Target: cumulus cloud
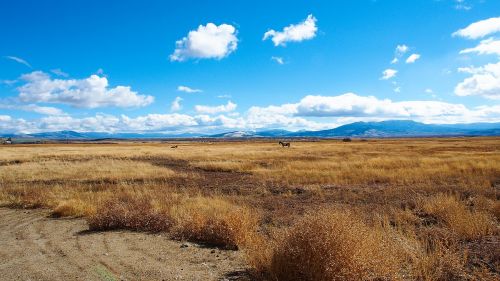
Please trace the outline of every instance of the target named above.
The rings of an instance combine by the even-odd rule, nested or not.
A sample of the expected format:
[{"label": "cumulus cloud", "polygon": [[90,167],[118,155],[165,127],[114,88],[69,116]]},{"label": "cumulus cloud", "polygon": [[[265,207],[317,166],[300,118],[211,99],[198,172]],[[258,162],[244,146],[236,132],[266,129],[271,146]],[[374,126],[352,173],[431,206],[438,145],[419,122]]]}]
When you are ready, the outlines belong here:
[{"label": "cumulus cloud", "polygon": [[384,80],[388,80],[396,76],[396,75],[398,71],[393,69],[387,69],[383,71],[381,79]]},{"label": "cumulus cloud", "polygon": [[491,38],[484,40],[480,41],[479,45],[473,48],[463,49],[465,50],[460,51],[460,54],[473,53],[475,53],[480,55],[484,55],[495,54],[500,56],[500,40],[497,40],[493,38]]},{"label": "cumulus cloud", "polygon": [[412,54],[406,59],[406,63],[409,64],[415,63],[419,58],[420,60],[421,55],[419,54]]},{"label": "cumulus cloud", "polygon": [[476,67],[460,68],[459,71],[471,74],[471,76],[466,78],[460,83],[456,86],[455,90],[455,94],[459,96],[481,96],[489,99],[496,100],[500,100],[500,62],[497,62],[480,67]]},{"label": "cumulus cloud", "polygon": [[262,40],[266,40],[270,37],[275,46],[285,46],[287,42],[300,42],[306,40],[312,39],[316,36],[317,28],[316,24],[317,20],[311,13],[303,22],[296,24],[292,24],[286,27],[281,31],[270,30],[265,33]]},{"label": "cumulus cloud", "polygon": [[261,107],[253,106],[242,115],[220,114],[214,115],[210,112],[196,115],[174,113],[170,114],[153,114],[131,117],[125,115],[117,116],[101,114],[83,118],[76,118],[68,115],[56,116],[48,116],[34,120],[27,120],[14,118],[7,115],[0,115],[0,132],[22,132],[26,133],[48,131],[71,130],[81,131],[118,132],[210,132],[231,129],[253,129],[282,128],[294,130],[301,129],[315,130],[331,128],[348,123],[359,121],[397,119],[408,119],[422,122],[443,124],[451,123],[490,122],[500,122],[500,105],[484,106],[469,108],[461,104],[456,104],[437,101],[402,101],[396,102],[389,99],[380,99],[373,96],[362,96],[352,93],[348,93],[337,96],[329,96],[309,95],[294,103]]},{"label": "cumulus cloud", "polygon": [[462,37],[469,39],[478,39],[495,33],[500,32],[500,17],[494,17],[488,19],[475,22],[466,27],[455,32],[451,35]]},{"label": "cumulus cloud", "polygon": [[271,59],[272,60],[281,65],[285,64],[284,63],[284,59],[281,57],[272,56]]},{"label": "cumulus cloud", "polygon": [[25,60],[21,58],[14,56],[5,56],[5,58],[16,62],[20,64],[22,64],[30,68],[32,68],[32,66]]},{"label": "cumulus cloud", "polygon": [[184,100],[180,97],[176,97],[172,103],[171,104],[171,108],[170,106],[171,111],[178,111],[182,108],[181,103],[182,100]]},{"label": "cumulus cloud", "polygon": [[21,77],[26,83],[18,88],[19,94],[19,99],[24,102],[35,102],[68,104],[74,107],[83,108],[112,107],[139,107],[148,105],[152,103],[154,99],[152,96],[140,95],[136,92],[132,91],[129,86],[119,86],[112,88],[109,87],[107,78],[94,75],[84,79],[53,79],[46,73],[40,71],[36,71],[29,74],[26,74]]},{"label": "cumulus cloud", "polygon": [[310,95],[305,97],[297,103],[278,106],[260,107],[255,107],[250,110],[264,116],[278,116],[334,118],[348,120],[351,122],[376,118],[377,120],[396,119],[410,119],[423,122],[432,123],[487,122],[498,122],[500,119],[500,106],[485,106],[469,109],[461,104],[455,104],[437,101],[409,101],[395,102],[389,99],[379,99],[373,96],[360,96],[353,93],[349,93],[337,96],[318,96]]},{"label": "cumulus cloud", "polygon": [[182,86],[182,85],[177,87],[177,91],[189,93],[198,93],[203,91],[200,89],[194,89],[187,86]]},{"label": "cumulus cloud", "polygon": [[184,61],[188,59],[208,59],[212,58],[217,59],[222,59],[237,49],[238,40],[236,36],[238,32],[234,26],[227,24],[222,24],[218,26],[212,23],[208,23],[206,26],[200,25],[197,30],[190,31],[187,36],[176,42],[176,48],[173,54],[170,55],[170,61]]},{"label": "cumulus cloud", "polygon": [[205,114],[212,114],[228,112],[234,111],[237,107],[237,104],[233,103],[229,100],[226,105],[212,106],[200,105],[196,105],[194,110],[198,113]]}]

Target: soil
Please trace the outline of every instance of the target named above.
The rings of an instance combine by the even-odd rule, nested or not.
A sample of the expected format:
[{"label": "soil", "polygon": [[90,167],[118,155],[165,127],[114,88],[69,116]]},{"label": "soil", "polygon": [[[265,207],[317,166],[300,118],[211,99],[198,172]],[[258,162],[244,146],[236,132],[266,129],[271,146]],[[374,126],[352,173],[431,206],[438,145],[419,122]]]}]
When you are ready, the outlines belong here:
[{"label": "soil", "polygon": [[151,234],[123,231],[101,232],[90,232],[84,219],[56,219],[50,217],[50,212],[46,210],[27,210],[0,208],[0,280],[247,280],[251,279],[246,272],[242,253],[238,251],[229,251],[213,248],[207,248],[200,245],[170,240],[167,234]]}]

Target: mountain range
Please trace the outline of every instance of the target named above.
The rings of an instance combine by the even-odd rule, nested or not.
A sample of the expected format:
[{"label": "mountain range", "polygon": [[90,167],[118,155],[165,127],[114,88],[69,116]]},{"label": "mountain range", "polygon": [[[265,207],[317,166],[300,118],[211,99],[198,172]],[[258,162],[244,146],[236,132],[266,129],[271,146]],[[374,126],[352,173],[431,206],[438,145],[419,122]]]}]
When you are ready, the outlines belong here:
[{"label": "mountain range", "polygon": [[399,137],[454,136],[500,136],[500,123],[481,123],[459,124],[426,124],[408,120],[390,120],[378,122],[357,122],[337,127],[338,128],[316,131],[302,131],[294,132],[280,129],[260,131],[234,131],[208,135],[192,133],[180,134],[152,133],[121,133],[87,132],[63,131],[26,134],[0,134],[1,137],[7,137],[27,139],[82,140],[109,139],[139,139],[162,138],[274,138],[285,138],[302,137],[325,138],[355,137],[362,138]]}]

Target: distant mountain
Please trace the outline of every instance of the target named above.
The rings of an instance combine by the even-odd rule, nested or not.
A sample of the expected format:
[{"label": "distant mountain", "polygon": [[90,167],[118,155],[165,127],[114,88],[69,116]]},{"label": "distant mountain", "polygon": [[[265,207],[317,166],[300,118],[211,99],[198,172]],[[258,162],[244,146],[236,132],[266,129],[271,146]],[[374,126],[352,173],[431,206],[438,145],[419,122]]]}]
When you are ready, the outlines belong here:
[{"label": "distant mountain", "polygon": [[84,133],[81,133],[73,131],[60,131],[56,132],[37,133],[25,135],[22,136],[28,137],[42,139],[83,139],[87,138]]},{"label": "distant mountain", "polygon": [[116,133],[64,131],[16,135],[14,134],[4,134],[0,136],[5,138],[7,137],[27,139],[79,140],[112,139],[139,139],[162,138],[195,138],[199,137],[222,138],[255,138],[264,137],[269,138],[302,137],[328,138],[343,137],[359,137],[363,138],[378,137],[413,137],[436,136],[500,136],[500,123],[442,124],[427,124],[406,120],[388,120],[390,121],[372,122],[357,122],[345,125],[332,129],[317,131],[304,131],[292,132],[285,130],[278,129],[261,131],[234,131],[208,135],[192,133],[179,134],[157,133]]},{"label": "distant mountain", "polygon": [[312,137],[401,137],[443,136],[486,136],[499,135],[500,123],[457,124],[447,125],[425,124],[408,120],[388,120],[390,121],[372,122],[357,122],[341,126],[333,129],[317,131],[306,131],[289,134],[289,136]]}]

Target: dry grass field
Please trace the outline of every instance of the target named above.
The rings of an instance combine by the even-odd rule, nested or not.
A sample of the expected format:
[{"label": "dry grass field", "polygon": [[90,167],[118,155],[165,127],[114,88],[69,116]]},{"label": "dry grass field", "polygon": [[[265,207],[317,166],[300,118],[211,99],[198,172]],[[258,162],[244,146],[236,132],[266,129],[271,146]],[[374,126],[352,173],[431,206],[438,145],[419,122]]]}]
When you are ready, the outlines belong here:
[{"label": "dry grass field", "polygon": [[292,142],[291,148],[282,148],[275,141],[178,142],[178,149],[171,149],[172,143],[144,143],[11,145],[0,146],[0,203],[6,208],[49,208],[55,217],[80,217],[85,219],[91,231],[124,230],[168,234],[169,239],[194,242],[216,248],[239,251],[245,255],[249,273],[254,279],[273,280],[500,280],[500,138],[453,138],[449,139],[403,139],[338,141]]}]

